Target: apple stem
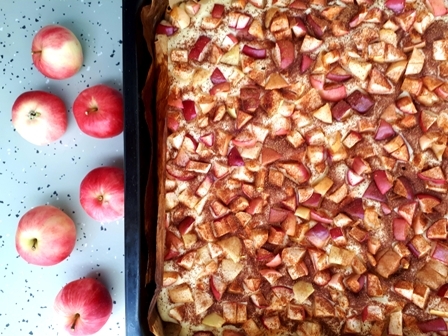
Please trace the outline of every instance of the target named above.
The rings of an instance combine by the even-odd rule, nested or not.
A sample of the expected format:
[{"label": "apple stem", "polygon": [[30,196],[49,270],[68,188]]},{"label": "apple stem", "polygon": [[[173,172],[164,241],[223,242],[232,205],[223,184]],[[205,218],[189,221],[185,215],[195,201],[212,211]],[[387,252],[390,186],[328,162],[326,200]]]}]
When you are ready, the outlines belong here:
[{"label": "apple stem", "polygon": [[37,51],[33,51],[31,52],[32,56],[34,54],[39,54],[43,51],[39,50]]},{"label": "apple stem", "polygon": [[98,110],[98,108],[96,107],[90,107],[92,108],[88,108],[85,112],[86,116],[87,115],[90,113],[97,112]]},{"label": "apple stem", "polygon": [[71,330],[73,331],[75,330],[75,326],[77,322],[78,318],[79,320],[80,314],[78,313],[76,314],[75,315],[74,320],[72,325],[71,326]]},{"label": "apple stem", "polygon": [[40,112],[34,111],[30,111],[28,115],[29,119],[32,120],[40,116],[41,114]]},{"label": "apple stem", "polygon": [[33,242],[32,249],[33,251],[36,250],[37,240],[35,237],[32,241]]},{"label": "apple stem", "polygon": [[98,196],[98,201],[102,202],[104,199],[103,195],[99,195],[101,196]]}]

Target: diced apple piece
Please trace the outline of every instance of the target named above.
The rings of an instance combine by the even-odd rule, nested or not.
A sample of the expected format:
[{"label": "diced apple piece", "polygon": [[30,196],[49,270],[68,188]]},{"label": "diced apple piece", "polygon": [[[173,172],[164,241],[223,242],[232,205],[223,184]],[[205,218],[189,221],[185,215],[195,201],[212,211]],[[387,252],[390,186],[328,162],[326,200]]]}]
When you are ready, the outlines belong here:
[{"label": "diced apple piece", "polygon": [[426,3],[432,12],[436,17],[445,15],[447,13],[447,9],[443,0],[427,0]]},{"label": "diced apple piece", "polygon": [[351,292],[355,293],[359,293],[363,288],[365,284],[366,279],[366,275],[353,274],[346,278],[345,281],[345,285]]},{"label": "diced apple piece", "polygon": [[439,61],[444,61],[448,60],[448,39],[445,39],[441,40],[437,40],[433,42],[433,59]]},{"label": "diced apple piece", "polygon": [[427,180],[437,184],[444,184],[446,183],[446,179],[444,174],[440,166],[435,166],[437,167],[434,167],[417,174],[419,178],[423,180]]},{"label": "diced apple piece", "polygon": [[424,10],[422,10],[418,12],[413,26],[416,31],[420,34],[423,34],[426,30],[434,21],[434,16],[431,12]]},{"label": "diced apple piece", "polygon": [[372,68],[372,64],[368,62],[352,58],[350,59],[349,59],[346,66],[345,65],[346,70],[350,72],[351,74],[357,78],[362,81],[366,80]]},{"label": "diced apple piece", "polygon": [[240,50],[238,44],[236,44],[231,48],[221,57],[220,62],[226,64],[230,65],[237,66],[240,64]]},{"label": "diced apple piece", "polygon": [[216,313],[212,313],[208,315],[202,320],[202,324],[206,325],[207,326],[215,328],[220,329],[222,326],[226,321],[223,317]]},{"label": "diced apple piece", "polygon": [[376,270],[378,274],[385,278],[387,278],[394,273],[399,269],[401,257],[395,252],[392,250],[387,250],[377,261],[377,263]]},{"label": "diced apple piece", "polygon": [[288,303],[287,313],[287,317],[292,320],[297,321],[302,321],[305,319],[306,315],[304,307],[301,305],[297,305],[290,303],[289,305]]},{"label": "diced apple piece", "polygon": [[404,95],[396,100],[396,105],[398,109],[405,113],[412,114],[416,114],[417,112],[417,110],[413,102],[411,97],[407,95]]},{"label": "diced apple piece", "polygon": [[388,0],[385,2],[385,6],[389,9],[392,10],[395,14],[399,14],[404,10],[405,6],[405,1],[403,0]]},{"label": "diced apple piece", "polygon": [[190,25],[190,16],[189,16],[184,8],[180,6],[174,6],[171,11],[169,15],[169,19],[171,23],[172,24],[176,27],[180,29],[184,29]]},{"label": "diced apple piece", "polygon": [[285,69],[289,67],[293,62],[295,58],[295,51],[294,46],[292,42],[288,40],[279,40],[281,41],[277,41],[274,51],[273,56],[274,60],[278,66],[282,69]]},{"label": "diced apple piece", "polygon": [[201,28],[207,30],[212,30],[218,28],[219,25],[221,24],[222,20],[221,18],[209,17],[204,17],[201,22]]},{"label": "diced apple piece", "polygon": [[415,283],[413,292],[412,297],[412,302],[417,306],[422,309],[424,309],[426,305],[430,291],[428,287],[424,285],[417,282],[418,283]]},{"label": "diced apple piece", "polygon": [[435,247],[431,255],[432,258],[441,262],[446,265],[448,265],[448,246],[439,242],[437,242]]},{"label": "diced apple piece", "polygon": [[335,308],[334,304],[322,296],[318,295],[315,295],[314,298],[313,316],[318,318],[333,317],[335,316]]},{"label": "diced apple piece", "polygon": [[255,48],[248,45],[244,45],[242,51],[242,53],[246,55],[255,59],[265,59],[267,55],[266,49],[261,49]]},{"label": "diced apple piece", "polygon": [[308,299],[309,296],[314,293],[314,288],[312,284],[308,282],[303,281],[299,281],[294,284],[293,288],[294,296],[295,301],[299,304],[301,304]]},{"label": "diced apple piece", "polygon": [[196,256],[196,251],[191,251],[189,252],[188,252],[177,259],[177,264],[187,270],[191,270],[195,262]]},{"label": "diced apple piece", "polygon": [[323,41],[313,37],[309,35],[305,35],[304,40],[303,38],[302,44],[300,50],[301,53],[305,53],[314,51],[322,45]]},{"label": "diced apple piece", "polygon": [[169,310],[168,315],[172,318],[180,322],[184,321],[185,313],[185,305],[178,305],[180,306],[176,306]]},{"label": "diced apple piece", "polygon": [[163,274],[163,286],[166,287],[170,286],[177,282],[177,281],[179,278],[179,273],[175,271],[165,271]]},{"label": "diced apple piece", "polygon": [[388,328],[388,335],[401,336],[403,335],[403,322],[402,311],[401,310],[390,313],[390,316]]},{"label": "diced apple piece", "polygon": [[413,290],[414,292],[414,286],[413,282],[411,282],[403,280],[400,280],[395,283],[393,288],[395,292],[402,296],[410,301],[412,300]]},{"label": "diced apple piece", "polygon": [[169,297],[172,303],[185,303],[194,302],[193,296],[190,288],[188,284],[184,283],[169,289],[168,292]]},{"label": "diced apple piece", "polygon": [[395,62],[394,62],[390,64],[385,73],[385,75],[395,83],[399,83],[398,82],[405,71],[405,70],[407,66],[407,60],[403,60]]},{"label": "diced apple piece", "polygon": [[220,245],[226,255],[236,263],[240,260],[241,256],[242,246],[241,240],[237,237],[229,237],[218,242],[218,245]]},{"label": "diced apple piece", "polygon": [[346,98],[347,95],[345,86],[342,84],[330,84],[328,85],[324,85],[324,87],[323,88],[319,90],[319,93],[322,98],[327,101],[333,102],[337,102],[345,98]]},{"label": "diced apple piece", "polygon": [[321,248],[326,245],[327,242],[330,236],[329,233],[328,229],[318,222],[317,224],[307,231],[305,235],[310,243],[319,248]]},{"label": "diced apple piece", "polygon": [[228,259],[223,259],[221,263],[221,271],[223,275],[224,280],[227,282],[232,282],[244,268],[244,264],[236,262],[232,260]]},{"label": "diced apple piece", "polygon": [[346,35],[349,33],[349,28],[347,22],[344,22],[346,21],[341,19],[337,19],[333,21],[332,20],[331,29],[334,36],[339,37]]},{"label": "diced apple piece", "polygon": [[372,98],[366,94],[365,94],[358,90],[356,90],[348,96],[346,100],[354,110],[360,113],[366,113],[374,104],[374,102]]},{"label": "diced apple piece", "polygon": [[342,330],[343,333],[352,334],[360,334],[362,330],[362,322],[360,318],[356,316],[352,316],[352,317],[347,318],[345,322],[344,327]]},{"label": "diced apple piece", "polygon": [[416,97],[416,100],[421,104],[427,107],[429,107],[433,106],[439,102],[440,100],[436,93],[430,91],[425,88],[423,88],[421,93]]},{"label": "diced apple piece", "polygon": [[264,316],[262,317],[262,321],[266,329],[271,330],[276,330],[280,329],[281,325],[281,322],[278,315],[273,315],[271,316]]},{"label": "diced apple piece", "polygon": [[448,330],[447,324],[443,318],[439,317],[437,318],[419,322],[418,321],[417,325],[420,331],[424,333],[439,332],[443,332]]},{"label": "diced apple piece", "polygon": [[422,50],[418,48],[414,48],[412,52],[411,57],[409,58],[405,73],[405,75],[410,75],[419,74],[423,68],[423,67],[425,60],[425,55]]},{"label": "diced apple piece", "polygon": [[346,146],[344,147],[350,148],[354,147],[356,144],[362,140],[362,135],[359,133],[355,131],[350,131],[348,135],[344,138],[343,143]]},{"label": "diced apple piece", "polygon": [[379,279],[376,275],[369,273],[367,275],[367,292],[368,296],[373,297],[379,297],[383,295],[383,291],[380,280]]},{"label": "diced apple piece", "polygon": [[420,207],[421,211],[425,213],[431,213],[433,212],[433,208],[440,204],[441,200],[435,196],[428,194],[417,194],[416,196],[418,200]]},{"label": "diced apple piece", "polygon": [[394,88],[391,84],[381,72],[375,68],[373,68],[370,75],[370,79],[367,88],[367,92],[371,93],[372,94],[380,94],[382,95],[389,94],[393,93],[394,89]]},{"label": "diced apple piece", "polygon": [[417,202],[413,202],[409,203],[403,204],[398,207],[397,212],[409,225],[412,225],[412,223],[417,206]]},{"label": "diced apple piece", "polygon": [[329,124],[333,123],[332,122],[332,113],[329,105],[328,103],[324,105],[317,110],[313,112],[313,116],[317,119]]},{"label": "diced apple piece", "polygon": [[352,78],[352,75],[346,71],[346,70],[339,66],[337,66],[328,72],[328,73],[326,77],[328,79],[335,82],[344,82]]},{"label": "diced apple piece", "polygon": [[227,323],[235,324],[238,323],[243,323],[247,321],[247,306],[245,303],[235,302],[223,302],[222,304],[222,308],[223,316]]},{"label": "diced apple piece", "polygon": [[372,322],[381,322],[385,320],[382,308],[379,306],[370,304],[365,307],[362,312],[362,321],[365,322],[365,321]]},{"label": "diced apple piece", "polygon": [[340,248],[335,246],[331,246],[331,248],[329,254],[328,262],[333,265],[347,266],[351,265],[352,261],[355,257],[355,253],[352,251]]},{"label": "diced apple piece", "polygon": [[420,126],[423,132],[427,132],[432,125],[437,121],[438,117],[436,114],[431,111],[427,110],[422,110],[420,114],[419,121]]},{"label": "diced apple piece", "polygon": [[262,335],[262,331],[261,330],[254,321],[253,319],[248,319],[247,322],[246,320],[242,326],[242,327],[248,336],[260,336]]},{"label": "diced apple piece", "polygon": [[351,112],[351,108],[349,104],[344,100],[341,100],[334,105],[333,106],[331,110],[332,114],[332,115],[337,121],[341,121],[348,117],[349,116]]},{"label": "diced apple piece", "polygon": [[378,170],[374,172],[373,173],[373,178],[378,188],[378,189],[383,195],[393,187],[393,185],[390,179],[387,175],[386,171],[382,170]]},{"label": "diced apple piece", "polygon": [[286,177],[290,178],[290,179],[299,184],[301,184],[309,180],[310,176],[310,174],[306,167],[303,163],[299,162],[284,162],[278,164],[279,169],[280,169],[285,172]]},{"label": "diced apple piece", "polygon": [[429,227],[427,231],[427,237],[430,239],[446,239],[447,237],[447,230],[448,220],[446,219],[440,219]]},{"label": "diced apple piece", "polygon": [[414,96],[419,96],[421,93],[423,89],[423,82],[421,79],[405,77],[402,84],[401,89],[402,91],[406,91],[410,94]]},{"label": "diced apple piece", "polygon": [[213,300],[209,293],[197,291],[194,296],[195,309],[197,316],[203,313],[208,310],[207,309],[211,307],[214,301]]},{"label": "diced apple piece", "polygon": [[431,249],[431,244],[421,235],[415,235],[410,241],[408,245],[408,247],[413,254],[414,255],[418,258],[420,258],[426,255]]},{"label": "diced apple piece", "polygon": [[273,269],[267,268],[269,269],[262,269],[258,272],[272,285],[274,285],[277,281],[279,279],[283,276],[283,274]]}]

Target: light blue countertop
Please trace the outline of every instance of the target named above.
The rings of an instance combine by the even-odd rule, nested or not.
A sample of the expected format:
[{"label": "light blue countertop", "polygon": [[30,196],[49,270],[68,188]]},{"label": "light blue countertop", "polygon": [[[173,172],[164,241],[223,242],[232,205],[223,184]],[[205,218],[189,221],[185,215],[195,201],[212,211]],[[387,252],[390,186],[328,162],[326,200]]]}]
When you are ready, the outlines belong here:
[{"label": "light blue countertop", "polygon": [[[54,299],[61,288],[67,283],[85,276],[92,276],[103,282],[109,290],[114,304],[112,316],[97,336],[125,335],[124,250],[124,220],[111,223],[97,223],[85,214],[79,203],[79,185],[82,179],[90,170],[103,165],[123,166],[123,135],[104,140],[91,138],[80,131],[74,119],[71,107],[76,96],[87,87],[99,84],[106,84],[122,91],[122,1],[115,0],[1,0],[0,13],[0,226],[0,335],[13,336],[31,335],[38,336],[63,335],[55,326],[52,307]],[[15,232],[20,217],[31,208],[44,204],[51,204],[60,208],[73,219],[77,227],[77,242],[74,250],[69,258],[57,265],[49,267],[40,267],[27,264],[17,253],[15,247]],[[67,132],[60,140],[47,146],[38,147],[22,139],[12,126],[11,117],[11,108],[16,98],[22,93],[30,90],[44,90],[55,94],[62,98],[67,106],[69,122]],[[72,30],[81,42],[84,53],[84,64],[80,72],[70,79],[60,81],[47,79],[34,68],[30,53],[33,36],[43,25],[61,24]]]}]

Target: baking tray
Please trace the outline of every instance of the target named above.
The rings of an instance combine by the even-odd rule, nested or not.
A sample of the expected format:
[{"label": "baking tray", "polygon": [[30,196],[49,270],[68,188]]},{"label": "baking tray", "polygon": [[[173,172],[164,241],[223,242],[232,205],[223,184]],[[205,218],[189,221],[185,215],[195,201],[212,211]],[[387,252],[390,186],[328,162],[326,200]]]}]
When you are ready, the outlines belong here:
[{"label": "baking tray", "polygon": [[[151,196],[151,191],[146,188],[148,180],[151,176],[150,169],[152,165],[151,160],[153,149],[150,135],[151,121],[145,119],[144,107],[141,94],[151,62],[151,58],[148,52],[143,36],[143,29],[140,18],[140,13],[142,6],[149,4],[150,0],[123,0],[122,13],[123,33],[123,90],[125,113],[125,126],[124,137],[125,159],[125,263],[126,336],[143,336],[152,335],[149,330],[147,316],[148,309],[155,287],[147,275],[153,266],[148,257],[148,253],[155,248],[155,236],[149,233],[145,236],[145,199]],[[154,244],[150,244],[153,238]]]}]

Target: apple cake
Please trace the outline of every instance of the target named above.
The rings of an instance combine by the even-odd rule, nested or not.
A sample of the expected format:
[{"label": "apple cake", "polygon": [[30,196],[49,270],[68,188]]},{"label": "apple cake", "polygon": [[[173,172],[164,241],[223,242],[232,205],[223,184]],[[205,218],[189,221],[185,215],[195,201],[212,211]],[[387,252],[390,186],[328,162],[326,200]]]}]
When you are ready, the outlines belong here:
[{"label": "apple cake", "polygon": [[448,166],[448,22],[444,0],[215,0],[190,0],[170,4],[163,19],[156,27],[157,60],[161,76],[167,76],[169,91],[165,97],[166,108],[157,112],[165,121],[164,136],[159,136],[163,163],[163,220],[159,224],[164,231],[163,281],[157,301],[158,312],[172,335],[211,335],[410,335],[447,334],[448,304],[447,182]]}]

